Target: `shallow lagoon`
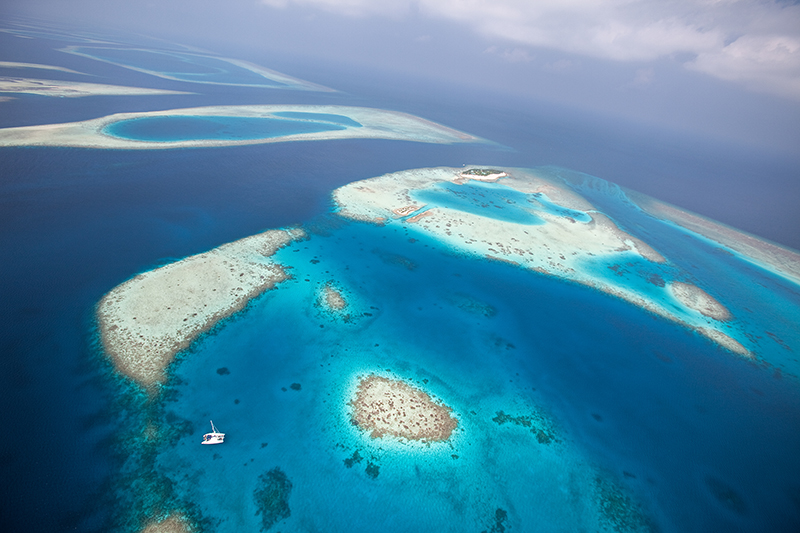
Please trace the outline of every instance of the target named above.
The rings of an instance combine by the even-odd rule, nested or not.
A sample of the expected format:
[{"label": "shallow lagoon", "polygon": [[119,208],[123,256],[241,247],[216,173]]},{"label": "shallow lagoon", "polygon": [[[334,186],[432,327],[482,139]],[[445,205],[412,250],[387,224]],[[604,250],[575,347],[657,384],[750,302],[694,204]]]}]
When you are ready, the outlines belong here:
[{"label": "shallow lagoon", "polygon": [[[777,393],[771,375],[690,332],[609,296],[507,265],[461,256],[407,227],[348,223],[325,217],[310,222],[311,238],[280,251],[276,259],[290,267],[294,278],[258,299],[251,307],[202,340],[177,366],[163,414],[165,427],[181,428],[158,453],[157,483],[174,487],[167,500],[177,507],[192,504],[196,519],[213,524],[216,531],[258,529],[261,518],[255,497],[264,474],[278,468],[293,485],[285,501],[291,513],[277,521],[276,530],[398,530],[487,531],[496,525],[521,530],[707,531],[723,525],[735,531],[765,524],[777,529],[791,514],[792,480],[784,466],[762,464],[761,453],[785,455],[798,441],[786,433],[779,413],[760,397],[766,389]],[[351,426],[348,403],[357,377],[370,373],[407,380],[451,406],[460,423],[453,441],[429,446],[370,438]],[[328,312],[318,303],[321,286],[333,282],[350,304],[343,313]],[[223,447],[200,449],[199,440],[210,418],[230,436]],[[779,337],[793,338],[792,329],[756,320],[751,330],[768,327]],[[666,228],[662,241],[688,246],[684,233]],[[763,356],[783,350],[767,338],[758,347]],[[555,438],[539,441],[534,430],[543,424]],[[203,485],[206,475],[219,480],[213,491]],[[753,431],[742,436],[740,423]]]},{"label": "shallow lagoon", "polygon": [[[563,493],[585,500],[604,493],[596,479],[563,475],[580,460],[623,490],[604,494],[636,497],[663,531],[796,531],[800,522],[798,464],[800,413],[796,374],[800,335],[796,327],[800,300],[796,286],[682,231],[617,208],[619,198],[597,192],[591,199],[640,238],[666,234],[659,249],[698,279],[712,271],[728,290],[714,293],[747,322],[748,334],[773,364],[744,362],[689,331],[606,295],[493,262],[466,258],[419,236],[312,216],[326,210],[327,192],[344,183],[410,167],[459,164],[475,159],[496,164],[550,163],[552,147],[565,158],[586,140],[573,130],[565,143],[545,134],[517,152],[498,153],[477,147],[411,145],[387,141],[351,141],[213,150],[179,150],[162,154],[44,148],[4,149],[0,241],[15,259],[3,263],[3,402],[16,438],[2,443],[2,461],[14,483],[3,487],[7,527],[21,531],[109,531],[109,523],[131,532],[169,506],[184,508],[209,531],[260,529],[254,496],[262,475],[279,467],[293,485],[287,501],[292,514],[276,524],[274,531],[442,529],[476,531],[564,530],[562,519],[577,508]],[[136,273],[277,225],[304,222],[313,238],[281,252],[296,278],[211,332],[179,360],[163,397],[153,403],[110,370],[95,342],[91,321],[94,303],[109,289]],[[456,452],[374,444],[347,425],[347,400],[353,377],[365,371],[387,372],[425,387],[455,409],[465,430]],[[45,107],[33,99],[26,115],[41,122],[82,120],[118,110],[106,99],[99,114],[93,101]],[[493,421],[500,409],[512,417],[532,414],[534,407],[557,423],[564,453],[541,443],[523,426]],[[338,281],[358,315],[346,321],[316,307],[318,282]],[[529,122],[509,120],[476,134],[507,141],[530,130]],[[224,447],[200,446],[210,418],[229,436]],[[164,438],[151,447],[141,431],[147,418],[161,422]],[[616,162],[620,176],[660,154],[644,150],[637,161]],[[174,109],[174,99],[148,100],[146,106]],[[61,54],[52,51],[39,61],[56,65]],[[114,77],[115,69],[96,65],[98,73]],[[221,105],[239,95],[216,94]],[[599,155],[582,150],[583,162]],[[606,263],[597,270],[613,276]]]},{"label": "shallow lagoon", "polygon": [[153,142],[173,142],[193,140],[246,140],[279,137],[307,133],[344,130],[345,126],[329,122],[305,121],[260,117],[212,116],[149,116],[115,122],[103,128],[102,132],[109,135],[126,139]]}]

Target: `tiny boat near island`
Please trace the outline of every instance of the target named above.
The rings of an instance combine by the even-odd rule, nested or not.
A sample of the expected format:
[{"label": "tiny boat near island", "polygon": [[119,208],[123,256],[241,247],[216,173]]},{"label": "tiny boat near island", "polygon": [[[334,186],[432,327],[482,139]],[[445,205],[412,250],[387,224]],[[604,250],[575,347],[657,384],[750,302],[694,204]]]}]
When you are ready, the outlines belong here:
[{"label": "tiny boat near island", "polygon": [[214,425],[212,420],[211,422],[212,432],[207,433],[203,436],[203,440],[201,444],[206,445],[216,444],[220,444],[224,442],[225,434],[218,431],[218,429]]}]

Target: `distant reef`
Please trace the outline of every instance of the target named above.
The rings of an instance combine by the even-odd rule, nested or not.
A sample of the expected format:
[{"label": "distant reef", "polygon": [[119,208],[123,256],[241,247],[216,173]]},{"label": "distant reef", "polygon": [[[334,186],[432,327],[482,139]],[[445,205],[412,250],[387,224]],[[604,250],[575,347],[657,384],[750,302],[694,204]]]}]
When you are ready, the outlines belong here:
[{"label": "distant reef", "polygon": [[[657,244],[648,242],[621,227],[559,175],[563,172],[580,174],[554,167],[532,169],[470,166],[461,169],[445,167],[408,170],[348,184],[333,192],[338,215],[349,219],[382,225],[399,224],[436,239],[445,246],[467,254],[517,266],[591,287],[634,304],[648,311],[682,324],[738,355],[752,357],[750,351],[731,334],[732,315],[724,305],[704,290],[683,278],[687,276],[657,250]],[[614,276],[598,275],[607,268],[614,272]]]},{"label": "distant reef", "polygon": [[[280,142],[346,139],[382,139],[444,144],[467,142],[488,142],[478,137],[405,113],[363,107],[313,105],[244,105],[240,106],[213,106],[149,112],[121,113],[79,122],[16,127],[0,129],[0,146],[55,146],[103,149],[161,149],[248,145]],[[123,138],[109,133],[109,126],[122,122],[154,117],[173,119],[199,118],[262,119],[278,124],[301,123],[328,126],[321,131],[269,134],[256,138],[237,138],[235,130],[229,138],[191,138],[191,130],[186,138],[164,141]]]}]

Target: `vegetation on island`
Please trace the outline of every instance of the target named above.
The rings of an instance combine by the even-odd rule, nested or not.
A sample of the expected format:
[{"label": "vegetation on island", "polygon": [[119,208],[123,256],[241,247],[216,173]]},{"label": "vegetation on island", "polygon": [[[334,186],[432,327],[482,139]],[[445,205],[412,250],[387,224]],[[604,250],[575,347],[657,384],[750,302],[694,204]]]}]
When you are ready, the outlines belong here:
[{"label": "vegetation on island", "polygon": [[495,169],[478,169],[472,168],[461,173],[464,175],[486,176],[503,173],[503,171]]}]

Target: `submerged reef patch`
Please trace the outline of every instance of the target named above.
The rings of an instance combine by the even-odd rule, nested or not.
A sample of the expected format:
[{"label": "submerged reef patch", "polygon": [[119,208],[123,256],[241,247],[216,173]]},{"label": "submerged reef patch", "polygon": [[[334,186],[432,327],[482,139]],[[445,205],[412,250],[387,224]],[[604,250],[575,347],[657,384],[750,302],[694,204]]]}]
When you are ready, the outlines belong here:
[{"label": "submerged reef patch", "polygon": [[508,517],[507,511],[501,508],[496,508],[491,524],[488,530],[483,530],[482,533],[504,533],[506,530],[506,524]]},{"label": "submerged reef patch", "polygon": [[262,531],[267,531],[280,521],[289,518],[291,514],[289,500],[292,488],[292,484],[288,477],[278,466],[260,475],[258,485],[253,494],[258,511],[257,515],[261,514],[262,524]]},{"label": "submerged reef patch", "polygon": [[595,480],[595,489],[601,524],[604,529],[608,530],[609,528],[618,533],[633,532],[653,532],[658,529],[644,512],[640,505],[633,501],[631,497],[625,494],[621,488],[613,482],[601,476],[597,476]]},{"label": "submerged reef patch", "polygon": [[360,463],[363,459],[359,452],[359,450],[355,450],[351,457],[346,458],[342,461],[347,468],[351,468],[355,464]]},{"label": "submerged reef patch", "polygon": [[448,440],[459,422],[450,415],[452,408],[436,403],[427,393],[400,380],[394,380],[372,374],[361,379],[356,391],[356,396],[350,403],[353,409],[352,422],[361,429],[370,433],[371,438],[382,438],[387,436],[414,441],[430,442]]},{"label": "submerged reef patch", "polygon": [[744,499],[731,487],[726,483],[716,477],[710,476],[706,478],[706,484],[714,498],[727,509],[740,514],[746,514],[747,508]]},{"label": "submerged reef patch", "polygon": [[370,478],[375,479],[378,477],[380,469],[377,464],[370,461],[365,468],[365,472]]},{"label": "submerged reef patch", "polygon": [[529,415],[512,416],[504,413],[503,411],[498,411],[492,421],[500,425],[508,423],[529,429],[540,444],[550,444],[556,442],[560,442],[552,422],[541,413],[534,412]]}]

